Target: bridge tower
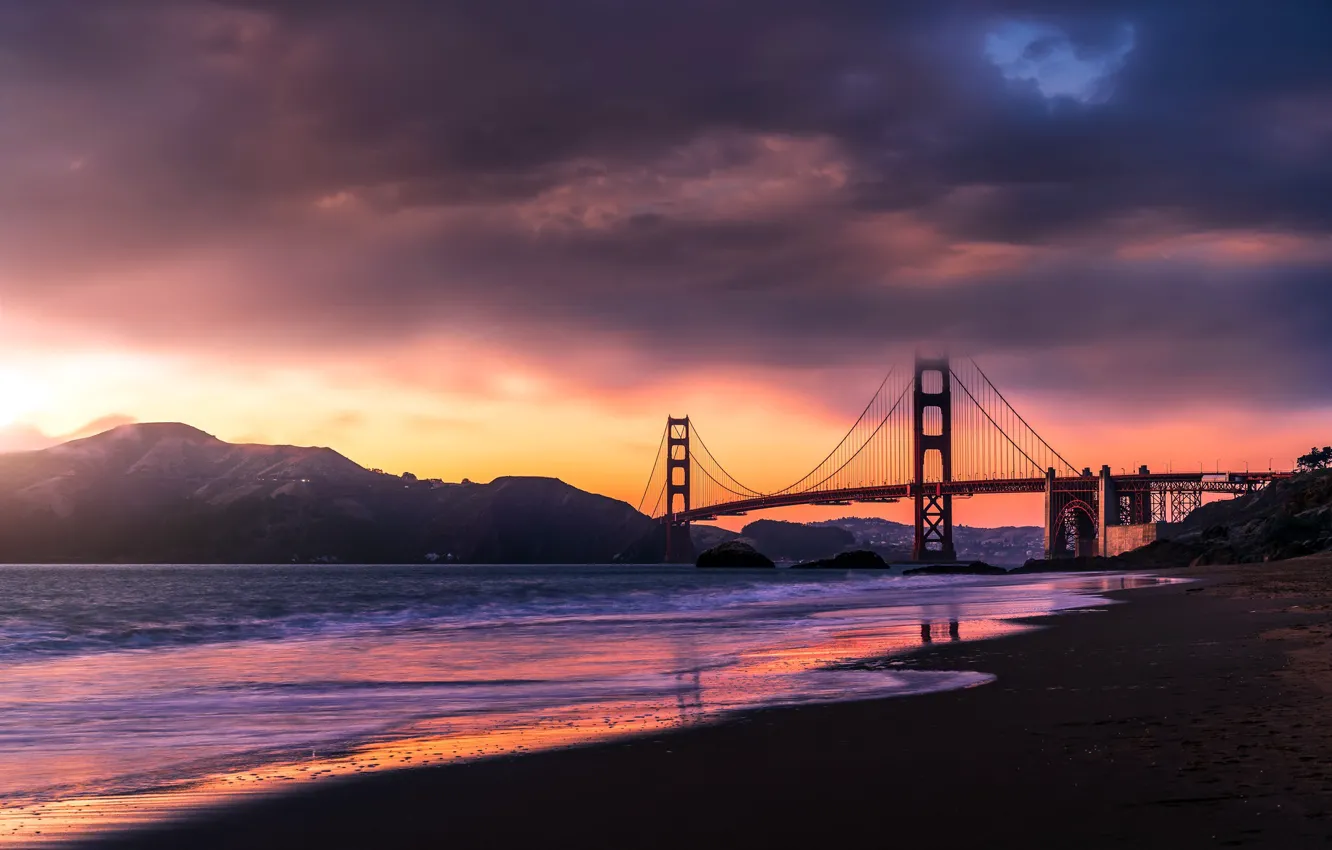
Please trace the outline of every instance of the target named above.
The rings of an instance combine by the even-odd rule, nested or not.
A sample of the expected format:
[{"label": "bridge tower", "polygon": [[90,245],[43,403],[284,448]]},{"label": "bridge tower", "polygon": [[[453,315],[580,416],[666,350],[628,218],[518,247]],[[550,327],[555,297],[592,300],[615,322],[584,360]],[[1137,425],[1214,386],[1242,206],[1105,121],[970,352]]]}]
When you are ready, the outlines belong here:
[{"label": "bridge tower", "polygon": [[[952,495],[944,492],[943,484],[952,481],[952,417],[950,360],[946,354],[934,357],[924,356],[918,351],[915,358],[913,435],[912,448],[914,468],[913,486],[915,531],[913,558],[920,561],[951,561],[956,559],[952,530]],[[927,483],[927,475],[935,480]]]},{"label": "bridge tower", "polygon": [[690,421],[687,415],[683,418],[668,417],[666,476],[666,512],[667,518],[666,561],[671,562],[675,559],[691,559],[693,554],[688,522],[679,522],[674,518],[678,512],[691,510],[691,494]]}]

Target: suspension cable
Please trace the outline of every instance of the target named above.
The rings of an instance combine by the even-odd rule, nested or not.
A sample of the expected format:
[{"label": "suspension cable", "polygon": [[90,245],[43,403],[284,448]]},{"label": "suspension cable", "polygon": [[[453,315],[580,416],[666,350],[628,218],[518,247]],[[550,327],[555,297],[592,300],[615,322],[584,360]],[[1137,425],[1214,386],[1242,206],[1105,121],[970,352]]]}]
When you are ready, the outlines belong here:
[{"label": "suspension cable", "polygon": [[[739,481],[736,477],[729,473],[708,448],[696,426],[691,422],[691,436],[703,450],[703,454],[707,456],[716,466],[719,471],[742,491],[757,498],[767,495],[745,485]],[[730,491],[739,495],[740,493],[727,487]],[[722,486],[714,477],[713,481]]]},{"label": "suspension cable", "polygon": [[908,385],[894,404],[892,408],[866,440],[864,444],[836,470],[829,474],[822,480],[802,492],[812,492],[837,475],[853,462],[876,435],[880,432],[891,416],[897,409],[912,387]]},{"label": "suspension cable", "polygon": [[976,399],[964,382],[950,367],[950,371],[957,380],[958,384],[981,412],[995,427],[1002,436],[1038,470],[1042,469],[1041,465],[1027,454],[1025,450],[1015,442],[993,418]]},{"label": "suspension cable", "polygon": [[663,454],[662,450],[666,443],[666,440],[669,433],[669,424],[664,431],[654,460],[654,464],[651,471],[637,509],[641,513],[647,496],[658,469],[660,465]]},{"label": "suspension cable", "polygon": [[801,484],[818,473],[819,469],[837,454],[853,435],[895,372],[897,367],[893,365],[860,415],[842,439],[827,456],[816,464],[810,471],[790,485],[774,492],[774,494],[783,494],[792,492]]},{"label": "suspension cable", "polygon": [[[746,493],[738,492],[734,490],[716,478],[708,469],[705,465],[700,464],[696,467],[711,481],[724,491],[736,496],[743,497],[748,497],[763,498],[763,494]],[[697,507],[710,507],[710,505],[701,505]]]},{"label": "suspension cable", "polygon": [[1076,475],[1078,469],[1069,462],[1048,443],[1039,434],[1017,411],[992,382],[973,358],[967,357],[982,378],[990,387],[1004,404],[1043,446],[1062,462],[1071,471]]}]

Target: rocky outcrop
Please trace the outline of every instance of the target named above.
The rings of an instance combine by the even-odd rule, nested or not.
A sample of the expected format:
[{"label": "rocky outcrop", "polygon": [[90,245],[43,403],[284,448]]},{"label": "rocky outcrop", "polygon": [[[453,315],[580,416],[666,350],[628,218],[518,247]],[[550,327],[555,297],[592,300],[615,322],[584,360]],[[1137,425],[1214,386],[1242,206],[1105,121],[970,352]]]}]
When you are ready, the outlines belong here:
[{"label": "rocky outcrop", "polygon": [[689,527],[691,539],[695,551],[700,552],[729,541],[735,540],[741,536],[737,533],[720,527],[696,523]]},{"label": "rocky outcrop", "polygon": [[1275,482],[1264,489],[1243,497],[1212,502],[1196,510],[1184,521],[1180,532],[1170,539],[1138,549],[1123,556],[1124,563],[1131,568],[1175,566],[1200,566],[1271,561],[1304,556],[1332,550],[1332,470],[1306,472],[1290,479]]},{"label": "rocky outcrop", "polygon": [[1014,574],[1057,572],[1077,572],[1108,571],[1125,569],[1128,565],[1120,558],[1087,557],[1060,558],[1050,559],[1030,559],[1022,566],[1009,571]]},{"label": "rocky outcrop", "polygon": [[807,561],[830,557],[855,545],[855,536],[845,529],[836,527],[822,527],[790,522],[770,520],[758,520],[745,526],[741,533],[742,537],[753,541],[756,547],[776,559],[796,561]]},{"label": "rocky outcrop", "polygon": [[696,566],[700,568],[772,568],[776,566],[773,561],[750,545],[740,541],[728,541],[705,551],[698,556]]},{"label": "rocky outcrop", "polygon": [[[986,528],[956,524],[953,528],[953,537],[958,558],[967,561],[976,560],[1003,566],[1017,566],[1030,557],[1038,557],[1044,548],[1044,529],[1038,526]],[[875,517],[844,517],[837,519],[820,521],[809,524],[816,527],[839,527],[852,533],[855,538],[854,548],[876,551],[889,562],[909,561],[913,558],[914,525]]]},{"label": "rocky outcrop", "polygon": [[907,576],[926,575],[1006,575],[1008,570],[977,561],[963,564],[937,564],[906,570],[903,574]]},{"label": "rocky outcrop", "polygon": [[795,564],[791,569],[835,569],[839,570],[854,569],[887,569],[890,565],[877,553],[865,550],[857,550],[838,554],[832,558]]}]

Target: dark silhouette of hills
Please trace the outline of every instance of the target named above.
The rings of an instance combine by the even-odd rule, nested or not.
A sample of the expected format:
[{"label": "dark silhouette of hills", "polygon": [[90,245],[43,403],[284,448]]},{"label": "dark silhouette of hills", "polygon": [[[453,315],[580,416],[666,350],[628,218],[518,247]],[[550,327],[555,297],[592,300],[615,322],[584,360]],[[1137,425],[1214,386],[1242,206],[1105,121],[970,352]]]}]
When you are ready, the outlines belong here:
[{"label": "dark silhouette of hills", "polygon": [[551,478],[504,477],[487,484],[429,482],[370,471],[328,448],[230,444],[182,423],[133,424],[44,450],[0,455],[0,562],[260,562],[321,561],[366,562],[583,563],[611,561],[654,528],[653,522],[623,502],[588,493]]},{"label": "dark silhouette of hills", "polygon": [[719,545],[739,538],[741,534],[720,527],[694,523],[691,527],[691,535],[696,549],[701,552]]},{"label": "dark silhouette of hills", "polygon": [[844,529],[835,527],[824,527],[774,520],[757,520],[744,526],[740,536],[753,542],[754,548],[771,558],[778,560],[804,561],[833,556],[856,543],[854,535]]},{"label": "dark silhouette of hills", "polygon": [[[960,559],[981,561],[1003,565],[1019,565],[1031,558],[1043,557],[1044,541],[1043,529],[1039,526],[987,528],[954,525],[954,540]],[[914,529],[911,525],[873,517],[846,517],[839,519],[816,522],[810,525],[845,529],[855,536],[855,546],[876,552],[889,561],[909,560],[912,554]]]},{"label": "dark silhouette of hills", "polygon": [[1151,544],[1123,556],[1134,566],[1163,564],[1172,565],[1210,565],[1274,561],[1332,551],[1332,470],[1314,470],[1280,481],[1249,495],[1205,504],[1189,515],[1170,539]]},{"label": "dark silhouette of hills", "polygon": [[[42,450],[0,454],[0,562],[276,563],[322,561],[377,563],[461,562],[466,563],[649,563],[662,561],[666,539],[661,526],[623,502],[590,493],[551,478],[503,477],[486,484],[425,481],[368,470],[330,448],[227,443],[194,427],[177,423],[132,424]],[[777,560],[804,561],[827,558],[857,546],[894,560],[910,556],[910,527],[884,520],[851,518],[809,525],[769,520],[752,522],[740,533],[760,551]],[[1023,552],[1040,529],[957,529],[960,549],[999,563],[1008,552]],[[690,540],[676,541],[677,561],[739,537],[736,533],[698,523],[690,529]]]}]

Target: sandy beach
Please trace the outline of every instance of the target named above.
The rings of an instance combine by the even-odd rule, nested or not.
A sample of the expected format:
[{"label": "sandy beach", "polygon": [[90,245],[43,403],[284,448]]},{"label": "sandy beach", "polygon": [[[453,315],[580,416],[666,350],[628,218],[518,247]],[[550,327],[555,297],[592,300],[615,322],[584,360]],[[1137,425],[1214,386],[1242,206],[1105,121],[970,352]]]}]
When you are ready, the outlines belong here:
[{"label": "sandy beach", "polygon": [[436,768],[409,769],[333,782],[200,814],[186,822],[99,839],[97,847],[494,847],[538,843],[560,846],[735,846],[926,842],[933,846],[1325,847],[1332,832],[1332,735],[1325,724],[1332,671],[1325,644],[1332,633],[1332,558],[1177,572],[1198,581],[1116,594],[1128,603],[1047,619],[1044,629],[997,640],[938,646],[883,663],[928,669],[980,670],[998,676],[992,685],[914,697],[755,712],[723,724],[599,745]]}]

